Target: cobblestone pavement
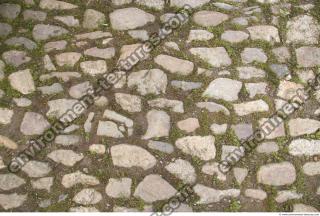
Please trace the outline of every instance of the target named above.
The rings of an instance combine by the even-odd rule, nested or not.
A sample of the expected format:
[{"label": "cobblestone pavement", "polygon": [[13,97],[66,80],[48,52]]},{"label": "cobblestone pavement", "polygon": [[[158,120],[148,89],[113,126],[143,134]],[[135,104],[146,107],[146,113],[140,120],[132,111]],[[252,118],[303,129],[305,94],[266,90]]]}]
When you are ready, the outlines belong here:
[{"label": "cobblestone pavement", "polygon": [[[0,7],[0,168],[0,211],[160,211],[165,203],[186,183],[192,187],[193,195],[174,209],[178,211],[320,211],[320,129],[319,113],[320,91],[316,89],[306,103],[282,123],[262,142],[225,174],[220,171],[218,164],[269,117],[292,97],[296,90],[307,86],[307,81],[320,73],[320,2],[299,0],[127,0],[1,0]],[[48,145],[40,151],[16,173],[9,172],[7,167],[11,160],[28,146],[27,141],[44,133],[54,121],[86,93],[86,89],[96,85],[97,79],[115,67],[119,59],[123,59],[160,29],[162,23],[166,23],[183,4],[189,4],[193,9],[192,17],[170,35],[151,52],[149,56],[123,75],[113,88],[102,93],[88,109]]]}]

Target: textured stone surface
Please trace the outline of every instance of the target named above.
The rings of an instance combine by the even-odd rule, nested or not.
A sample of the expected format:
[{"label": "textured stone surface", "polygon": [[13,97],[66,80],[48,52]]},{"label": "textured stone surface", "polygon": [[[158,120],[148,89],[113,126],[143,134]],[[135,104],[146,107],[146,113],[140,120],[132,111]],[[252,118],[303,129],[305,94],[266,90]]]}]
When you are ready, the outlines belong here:
[{"label": "textured stone surface", "polygon": [[19,66],[29,62],[31,59],[28,55],[27,57],[27,53],[23,51],[13,50],[5,52],[2,55],[3,60],[8,64],[13,66],[15,67],[19,67]]},{"label": "textured stone surface", "polygon": [[23,134],[28,135],[38,135],[42,134],[45,130],[49,128],[50,125],[48,121],[41,115],[37,113],[31,112],[26,112],[24,116],[22,122],[20,126],[20,130]]},{"label": "textured stone surface", "polygon": [[232,64],[232,61],[229,56],[225,48],[223,47],[209,48],[203,47],[199,47],[197,48],[192,48],[189,50],[193,55],[197,56],[203,60],[207,62],[214,67],[217,67],[228,66]]},{"label": "textured stone surface", "polygon": [[248,79],[257,78],[261,78],[265,77],[265,71],[261,69],[254,67],[250,67],[251,66],[247,67],[237,67],[237,71],[239,72],[239,78],[242,79]]},{"label": "textured stone surface", "polygon": [[289,128],[290,135],[293,136],[298,136],[306,134],[311,134],[316,132],[320,127],[320,121],[319,121],[312,119],[306,119],[298,118],[296,119],[291,119],[288,124]]},{"label": "textured stone surface", "polygon": [[253,40],[262,40],[273,43],[278,42],[280,42],[280,38],[279,36],[278,29],[277,28],[273,26],[263,25],[258,25],[260,26],[256,26],[248,27],[247,30],[248,30],[250,34],[250,38]]},{"label": "textured stone surface", "polygon": [[154,156],[151,154],[146,150],[140,147],[132,145],[124,144],[119,144],[121,145],[112,146],[110,150],[112,158],[113,163],[117,166],[129,168],[132,167],[140,167],[146,170],[155,166],[156,162],[157,162]]},{"label": "textured stone surface", "polygon": [[314,47],[301,47],[297,49],[296,50],[296,54],[297,62],[300,67],[312,67],[319,66],[320,64],[320,57],[319,59],[320,53],[320,48]]},{"label": "textured stone surface", "polygon": [[60,149],[61,150],[56,150],[48,154],[48,157],[57,163],[61,163],[66,166],[70,166],[70,167],[74,165],[79,161],[83,159],[83,156],[74,152],[75,151],[70,150],[66,150]]},{"label": "textured stone surface", "polygon": [[245,192],[245,196],[246,196],[253,199],[263,200],[267,198],[267,193],[265,191],[257,189],[247,189]]},{"label": "textured stone surface", "polygon": [[155,21],[155,17],[153,15],[142,10],[137,8],[123,8],[125,9],[120,9],[116,10],[109,15],[110,21],[113,29],[118,30],[124,30],[133,29],[144,26],[145,25],[149,22],[153,22]]},{"label": "textured stone surface", "polygon": [[220,99],[222,99],[228,101],[234,101],[238,99],[238,95],[241,89],[242,85],[242,83],[238,81],[226,78],[220,78],[213,80],[203,94],[203,96],[211,98]]},{"label": "textured stone surface", "polygon": [[17,4],[4,3],[0,5],[0,16],[2,16],[3,18],[12,19],[16,19],[19,14],[21,10],[21,6]]},{"label": "textured stone surface", "polygon": [[29,94],[35,91],[35,86],[31,73],[29,69],[25,69],[27,70],[18,71],[13,73],[8,77],[11,85],[14,89],[22,93],[23,94]]},{"label": "textured stone surface", "polygon": [[148,104],[150,107],[163,108],[169,108],[172,112],[183,113],[184,113],[184,105],[182,101],[175,100],[171,100],[163,98],[157,98],[159,99],[150,100],[149,99]]},{"label": "textured stone surface", "polygon": [[320,175],[320,162],[309,162],[305,164],[304,163],[303,170],[303,171],[306,175],[311,176]]},{"label": "textured stone surface", "polygon": [[6,23],[0,23],[0,37],[3,37],[4,38],[8,36],[12,31],[12,26]]},{"label": "textured stone surface", "polygon": [[115,96],[116,101],[122,108],[123,109],[129,112],[140,112],[142,108],[141,107],[141,98],[138,96],[127,94],[120,93],[116,93]]},{"label": "textured stone surface", "polygon": [[320,147],[319,145],[320,141],[316,140],[298,139],[294,140],[289,144],[289,153],[292,155],[296,156],[300,156],[304,155],[311,156],[316,155],[320,153]]},{"label": "textured stone surface", "polygon": [[68,10],[77,8],[77,6],[63,1],[53,0],[41,0],[39,5],[41,9],[56,10]]},{"label": "textured stone surface", "polygon": [[32,32],[33,38],[37,41],[41,41],[50,39],[56,37],[64,35],[68,33],[68,32],[69,31],[62,27],[51,25],[50,25],[39,24],[35,25]]},{"label": "textured stone surface", "polygon": [[103,136],[116,138],[120,138],[124,137],[123,133],[119,130],[119,128],[116,123],[115,123],[111,121],[99,121],[99,122],[97,130],[97,135],[99,136]]},{"label": "textured stone surface", "polygon": [[138,185],[133,196],[143,199],[145,202],[150,203],[155,201],[168,199],[175,195],[176,191],[169,183],[160,176],[158,175],[153,174],[146,176]]},{"label": "textured stone surface", "polygon": [[20,46],[24,46],[24,47],[29,50],[33,50],[33,49],[37,48],[37,47],[36,43],[29,39],[24,37],[13,37],[8,39],[4,42],[6,45],[18,47]]},{"label": "textured stone surface", "polygon": [[265,112],[269,111],[269,107],[267,103],[264,101],[260,99],[261,100],[252,101],[238,104],[234,104],[234,109],[237,115],[242,116],[248,115],[257,112]]},{"label": "textured stone surface", "polygon": [[275,56],[280,63],[284,63],[290,59],[291,55],[289,49],[286,47],[277,47],[279,48],[274,48],[272,51]]},{"label": "textured stone surface", "polygon": [[27,195],[25,194],[20,194],[14,193],[12,194],[0,194],[0,205],[1,205],[3,209],[7,210],[19,207],[20,206],[26,201],[27,197]]},{"label": "textured stone surface", "polygon": [[45,178],[36,179],[38,180],[31,181],[31,184],[34,189],[43,190],[45,190],[49,192],[51,191],[52,184],[53,186],[54,177],[43,177]]},{"label": "textured stone surface", "polygon": [[293,207],[293,212],[317,212],[319,211],[315,208],[309,205],[304,204],[300,203],[296,204],[294,204]]},{"label": "textured stone surface", "polygon": [[222,23],[227,20],[229,19],[228,15],[219,12],[209,11],[198,11],[200,12],[196,12],[193,16],[193,21],[197,24],[201,26],[206,27],[213,26],[213,27],[218,25]]},{"label": "textured stone surface", "polygon": [[156,57],[155,57],[154,61],[165,69],[171,72],[172,73],[182,75],[187,75],[191,73],[193,71],[194,65],[192,62],[181,59],[166,55],[160,55]]},{"label": "textured stone surface", "polygon": [[264,153],[269,154],[275,152],[277,152],[279,150],[279,146],[274,142],[265,142],[263,143],[258,146],[257,145],[256,151],[259,153]]},{"label": "textured stone surface", "polygon": [[318,22],[311,16],[305,15],[302,15],[295,17],[287,23],[287,38],[286,42],[288,43],[305,44],[318,44],[318,40],[320,35],[320,26]]},{"label": "textured stone surface", "polygon": [[223,198],[230,197],[238,197],[240,194],[240,190],[236,189],[219,190],[212,188],[207,187],[201,184],[198,184],[193,187],[193,188],[195,192],[200,198],[201,199],[197,202],[200,204],[206,204],[220,202]]},{"label": "textured stone surface", "polygon": [[204,30],[191,30],[188,37],[188,41],[186,42],[199,41],[207,41],[213,38],[214,38],[214,34],[208,31]]},{"label": "textured stone surface", "polygon": [[[257,176],[258,182],[263,184],[277,186],[285,185],[289,185],[293,183],[296,179],[296,172],[295,168],[291,163],[287,162],[280,162],[282,163],[277,163],[265,165],[261,167],[260,168],[257,174]],[[283,173],[280,176],[279,173]]]},{"label": "textured stone surface", "polygon": [[157,150],[165,153],[173,153],[174,149],[174,148],[171,144],[163,142],[157,141],[149,141],[148,143],[148,147],[151,149]]},{"label": "textured stone surface", "polygon": [[84,55],[100,58],[105,59],[112,59],[110,58],[114,57],[115,53],[115,49],[113,48],[108,48],[102,49],[95,47],[88,49],[84,51]]},{"label": "textured stone surface", "polygon": [[245,179],[248,174],[248,170],[245,168],[237,168],[236,166],[233,170],[234,175],[238,183],[241,184]]},{"label": "textured stone surface", "polygon": [[98,61],[88,61],[82,62],[80,63],[80,67],[84,73],[88,74],[93,76],[105,73],[107,72],[107,65],[105,61],[101,60],[96,60]]},{"label": "textured stone surface", "polygon": [[219,170],[219,164],[216,162],[212,162],[210,163],[211,162],[207,163],[202,167],[201,171],[206,174],[209,175],[216,175],[217,179],[221,181],[226,181],[227,178],[226,175]]},{"label": "textured stone surface", "polygon": [[55,56],[55,59],[58,66],[66,66],[73,67],[80,59],[82,55],[79,53],[73,52],[70,52],[66,53],[62,53],[58,55]]},{"label": "textured stone surface", "polygon": [[224,113],[226,115],[230,115],[230,113],[228,109],[224,106],[213,102],[200,102],[195,105],[199,108],[203,108],[209,111],[210,112],[218,112],[216,113],[220,112]]},{"label": "textured stone surface", "polygon": [[198,157],[203,160],[207,160],[214,159],[216,155],[216,150],[214,142],[215,140],[213,136],[203,136],[205,137],[197,136],[187,136],[189,137],[185,137],[178,139],[175,143],[176,147],[186,154],[190,154],[190,155]]},{"label": "textured stone surface", "polygon": [[65,188],[69,188],[74,186],[78,184],[86,185],[87,186],[91,186],[99,184],[99,180],[93,176],[87,175],[79,171],[76,172],[67,174],[62,177],[62,179],[61,183]]},{"label": "textured stone surface", "polygon": [[104,14],[98,11],[91,9],[87,9],[84,14],[84,18],[82,26],[85,28],[90,29],[95,29],[99,27],[100,25],[104,24],[104,23],[106,19]]},{"label": "textured stone surface", "polygon": [[24,20],[43,21],[45,21],[47,17],[47,13],[41,11],[29,10],[30,9],[26,10],[23,13]]},{"label": "textured stone surface", "polygon": [[249,38],[249,35],[247,33],[240,31],[226,31],[221,35],[221,39],[227,41],[231,43],[238,43],[243,41]]},{"label": "textured stone surface", "polygon": [[163,0],[136,0],[136,3],[140,5],[144,5],[144,6],[158,10],[160,10],[164,8],[165,1]]},{"label": "textured stone surface", "polygon": [[161,70],[157,69],[153,69],[149,70],[144,70],[137,72],[130,73],[128,77],[128,87],[137,87],[137,91],[142,95],[151,94],[155,94],[157,95],[161,93],[165,93],[166,92],[167,82],[167,77],[165,73]]},{"label": "textured stone surface", "polygon": [[171,173],[175,176],[180,179],[185,183],[189,183],[190,184],[194,183],[196,179],[196,175],[195,170],[191,164],[187,161],[180,159],[177,160],[169,164],[165,167],[166,170]]},{"label": "textured stone surface", "polygon": [[[0,122],[3,126],[4,125],[11,123],[12,118],[14,114],[13,110],[12,110],[5,108],[0,108]],[[7,145],[10,146],[10,145],[11,144]]]},{"label": "textured stone surface", "polygon": [[37,178],[46,176],[47,174],[51,172],[52,168],[50,167],[48,163],[33,160],[26,163],[26,164],[22,169],[29,177],[33,177]]},{"label": "textured stone surface", "polygon": [[304,196],[301,194],[299,194],[294,191],[286,190],[282,191],[279,191],[276,198],[275,197],[276,202],[281,203],[285,202],[289,200],[296,199],[300,199]]},{"label": "textured stone surface", "polygon": [[[15,149],[19,146],[16,143],[7,137],[0,135],[0,146],[3,146],[10,149]],[[1,109],[0,112],[1,114]]]},{"label": "textured stone surface", "polygon": [[131,193],[131,188],[132,180],[129,178],[124,178],[118,179],[110,178],[105,190],[107,195],[114,198],[119,198],[130,197]]},{"label": "textured stone surface", "polygon": [[299,91],[302,91],[304,89],[302,85],[297,83],[283,80],[283,81],[280,82],[278,89],[277,96],[287,100],[289,100],[298,95]]},{"label": "textured stone surface", "polygon": [[189,5],[193,8],[201,7],[202,6],[206,4],[207,3],[209,3],[209,0],[173,0],[171,1],[170,2],[170,6],[173,6],[181,8],[182,7],[185,5]]},{"label": "textured stone surface", "polygon": [[3,191],[9,190],[20,187],[21,185],[25,184],[25,181],[21,178],[17,176],[14,174],[0,174],[0,186],[1,190],[5,190]]},{"label": "textured stone surface", "polygon": [[188,133],[195,131],[196,129],[200,127],[198,119],[194,118],[190,118],[177,122],[177,125],[179,129],[183,130]]},{"label": "textured stone surface", "polygon": [[95,204],[101,201],[102,197],[102,195],[98,192],[96,190],[87,188],[82,190],[74,196],[73,201],[79,204],[86,205]]},{"label": "textured stone surface", "polygon": [[143,139],[148,139],[152,138],[157,137],[169,136],[170,126],[170,117],[167,113],[163,111],[152,110],[147,113],[148,128],[144,136],[143,135]]},{"label": "textured stone surface", "polygon": [[252,63],[255,62],[266,63],[267,59],[267,57],[263,50],[259,48],[245,48],[243,52],[241,54],[242,62],[246,64]]}]

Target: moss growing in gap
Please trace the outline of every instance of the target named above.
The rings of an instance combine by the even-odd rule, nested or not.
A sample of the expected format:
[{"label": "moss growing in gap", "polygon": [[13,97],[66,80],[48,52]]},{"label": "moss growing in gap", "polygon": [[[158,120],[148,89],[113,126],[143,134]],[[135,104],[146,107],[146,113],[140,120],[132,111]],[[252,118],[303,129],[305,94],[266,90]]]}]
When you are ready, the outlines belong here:
[{"label": "moss growing in gap", "polygon": [[319,14],[320,8],[320,0],[316,0],[312,3],[314,3],[314,7],[311,11],[311,13],[318,21],[319,23],[320,21],[320,12]]},{"label": "moss growing in gap", "polygon": [[169,139],[169,140],[171,143],[175,143],[176,140],[180,138],[185,136],[178,128],[174,127],[173,127],[170,132]]},{"label": "moss growing in gap", "polygon": [[211,133],[210,126],[211,126],[210,117],[210,113],[206,110],[202,110],[204,111],[199,114],[199,121],[201,129],[200,131],[201,131],[200,135],[207,135]]},{"label": "moss growing in gap", "polygon": [[275,200],[275,198],[277,194],[277,190],[271,186],[265,186],[265,190],[268,194],[266,201],[266,203],[267,211],[272,212],[278,211],[278,205]]},{"label": "moss growing in gap", "polygon": [[269,4],[261,4],[259,5],[262,11],[262,13],[269,24],[271,22],[272,16],[269,16],[272,14],[271,5]]},{"label": "moss growing in gap", "polygon": [[14,98],[23,96],[22,95],[22,94],[16,90],[12,88],[12,86],[10,84],[9,80],[6,78],[1,81],[0,82],[1,89],[3,90],[5,94],[5,98],[9,99],[7,100]]},{"label": "moss growing in gap", "polygon": [[241,145],[240,141],[236,135],[233,129],[229,129],[225,134],[224,136],[224,140],[227,145],[234,145],[239,146]]},{"label": "moss growing in gap", "polygon": [[242,206],[241,205],[240,201],[236,200],[237,199],[232,198],[230,202],[230,204],[228,208],[229,211],[232,212],[238,212],[240,211]]},{"label": "moss growing in gap", "polygon": [[145,204],[143,200],[138,198],[133,198],[135,199],[129,200],[128,204],[130,207],[138,209],[139,211],[143,211],[145,206]]}]

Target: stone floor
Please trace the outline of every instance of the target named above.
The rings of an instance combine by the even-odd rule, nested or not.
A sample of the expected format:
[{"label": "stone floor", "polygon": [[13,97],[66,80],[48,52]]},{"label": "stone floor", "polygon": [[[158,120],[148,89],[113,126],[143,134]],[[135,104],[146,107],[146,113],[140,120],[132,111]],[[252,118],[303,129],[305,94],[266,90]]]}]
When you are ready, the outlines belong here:
[{"label": "stone floor", "polygon": [[[159,211],[186,183],[192,186],[194,194],[173,210],[180,211],[320,211],[320,128],[319,113],[320,91],[315,91],[303,107],[292,115],[229,172],[225,174],[219,171],[217,164],[262,125],[264,121],[289,100],[296,90],[307,86],[307,81],[320,73],[320,0],[167,0],[1,0],[0,9],[0,160],[0,211]],[[96,85],[97,79],[114,67],[118,61],[144,42],[185,3],[194,8],[192,18],[166,38],[147,58],[140,62],[119,81],[112,89],[107,91],[47,147],[43,149],[17,173],[10,173],[7,168],[9,161],[28,146],[27,141],[40,135],[90,87]]]}]

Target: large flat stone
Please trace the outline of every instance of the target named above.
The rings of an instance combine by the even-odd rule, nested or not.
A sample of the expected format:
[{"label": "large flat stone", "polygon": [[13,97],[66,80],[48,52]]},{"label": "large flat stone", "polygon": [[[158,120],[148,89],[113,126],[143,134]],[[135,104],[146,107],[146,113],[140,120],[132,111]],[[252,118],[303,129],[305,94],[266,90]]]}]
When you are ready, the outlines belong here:
[{"label": "large flat stone", "polygon": [[78,6],[67,2],[55,0],[41,0],[39,4],[39,5],[41,9],[54,10],[68,10],[78,8]]},{"label": "large flat stone", "polygon": [[315,133],[320,127],[320,121],[319,121],[312,119],[307,119],[298,118],[294,119],[290,119],[288,124],[289,128],[290,135],[293,136],[298,136],[302,135]]},{"label": "large flat stone", "polygon": [[88,9],[84,12],[83,25],[82,23],[83,28],[91,29],[95,29],[99,27],[101,25],[106,21],[105,15],[102,13],[98,11],[92,9]]},{"label": "large flat stone", "polygon": [[205,91],[202,95],[204,97],[214,98],[217,99],[222,99],[228,101],[235,101],[238,99],[238,95],[241,89],[242,85],[241,81],[234,80],[227,78],[217,78],[211,82]]},{"label": "large flat stone", "polygon": [[296,50],[296,54],[297,62],[299,67],[315,67],[320,65],[320,48],[316,47],[301,47],[297,49]]},{"label": "large flat stone", "polygon": [[116,145],[111,147],[110,149],[112,160],[114,165],[117,166],[128,168],[135,167],[139,167],[145,170],[149,169],[155,166],[157,161],[153,155],[151,154],[146,150],[140,147],[134,145],[124,144],[119,144],[121,145]]},{"label": "large flat stone", "polygon": [[267,103],[264,100],[260,99],[259,100],[251,101],[237,104],[233,104],[234,108],[235,111],[237,115],[242,116],[243,116],[258,112],[265,112],[269,111],[269,107]]},{"label": "large flat stone", "polygon": [[177,139],[175,143],[176,147],[180,149],[183,153],[198,157],[202,160],[203,160],[207,161],[215,158],[216,154],[216,150],[214,142],[215,142],[215,138],[212,136],[188,136],[181,138]]},{"label": "large flat stone", "polygon": [[4,3],[0,5],[0,16],[2,16],[4,18],[12,20],[13,19],[17,18],[20,13],[21,9],[21,6],[17,4],[5,3]]},{"label": "large flat stone", "polygon": [[4,210],[7,210],[16,208],[21,206],[27,199],[28,194],[20,194],[15,193],[11,194],[0,194],[0,204]]},{"label": "large flat stone", "polygon": [[320,154],[320,141],[318,140],[317,140],[298,139],[294,140],[289,144],[289,154],[293,155],[294,156],[301,156],[305,155],[308,156],[312,156]]},{"label": "large flat stone", "polygon": [[213,27],[218,25],[229,19],[229,16],[225,14],[219,12],[211,11],[198,11],[200,12],[196,12],[193,16],[193,21],[197,24],[204,27]]},{"label": "large flat stone", "polygon": [[124,30],[135,29],[143,26],[150,22],[154,22],[155,21],[155,17],[151,14],[144,11],[140,9],[132,7],[129,8],[119,9],[118,9],[109,14],[110,21],[113,29],[118,30]]},{"label": "large flat stone", "polygon": [[209,48],[203,47],[200,47],[196,48],[191,48],[189,51],[194,55],[195,55],[199,57],[203,60],[207,62],[214,67],[219,67],[228,66],[232,64],[232,61],[224,47]]},{"label": "large flat stone", "polygon": [[295,17],[288,21],[287,26],[287,35],[286,33],[287,38],[286,43],[303,44],[307,45],[314,44],[318,44],[318,42],[320,34],[320,26],[316,19],[311,16],[305,15],[300,15],[296,17]]},{"label": "large flat stone", "polygon": [[173,187],[165,180],[159,175],[152,174],[147,176],[138,184],[133,196],[143,199],[145,202],[150,203],[161,200],[165,200],[170,198],[174,196],[177,190]]},{"label": "large flat stone", "polygon": [[275,186],[291,185],[296,179],[296,172],[295,168],[291,163],[287,162],[280,162],[282,163],[277,163],[269,164],[261,166],[259,170],[258,169],[257,178],[258,182],[263,184]]},{"label": "large flat stone", "polygon": [[276,42],[280,42],[280,38],[279,35],[278,30],[276,27],[268,25],[259,25],[255,26],[249,27],[246,29],[248,30],[250,34],[250,38],[253,40],[262,40],[273,43]]},{"label": "large flat stone", "polygon": [[38,24],[36,25],[35,25],[32,32],[33,38],[37,41],[41,41],[50,39],[56,37],[64,35],[68,33],[69,31],[59,26],[52,25]]},{"label": "large flat stone", "polygon": [[181,8],[185,6],[185,5],[192,6],[190,7],[194,8],[200,7],[210,2],[210,0],[171,0],[170,2],[170,6],[172,7],[176,7]]},{"label": "large flat stone", "polygon": [[33,93],[35,90],[35,86],[34,81],[29,69],[25,69],[27,70],[18,71],[13,73],[8,77],[11,85],[13,88],[21,93],[26,95],[27,94]]},{"label": "large flat stone", "polygon": [[44,131],[50,127],[50,125],[48,121],[40,114],[33,112],[26,112],[24,116],[22,122],[20,126],[20,131],[25,135],[41,135]]},{"label": "large flat stone", "polygon": [[193,72],[194,65],[192,62],[174,57],[167,55],[162,55],[162,54],[155,57],[154,60],[157,64],[161,66],[165,69],[169,71],[174,74],[184,75],[188,75]]},{"label": "large flat stone", "polygon": [[166,92],[167,82],[167,76],[162,70],[158,69],[151,69],[149,70],[143,70],[136,72],[132,72],[128,77],[128,87],[131,88],[136,87],[138,92],[142,95],[153,94],[158,95]]},{"label": "large flat stone", "polygon": [[208,187],[201,184],[196,184],[193,188],[195,192],[200,198],[200,200],[196,203],[201,204],[207,204],[220,202],[222,199],[227,198],[234,198],[239,196],[240,194],[240,190],[238,189],[232,189],[220,190]]}]

